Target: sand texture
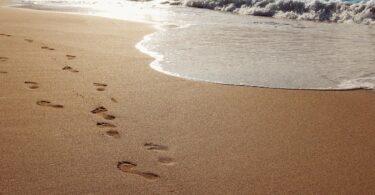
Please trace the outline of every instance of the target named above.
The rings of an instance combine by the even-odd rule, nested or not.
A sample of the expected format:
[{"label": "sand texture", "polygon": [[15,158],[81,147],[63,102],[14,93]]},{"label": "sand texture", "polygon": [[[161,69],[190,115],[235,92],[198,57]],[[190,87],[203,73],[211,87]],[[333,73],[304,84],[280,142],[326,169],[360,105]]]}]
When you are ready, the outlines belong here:
[{"label": "sand texture", "polygon": [[185,80],[164,75],[152,70],[148,65],[152,59],[136,50],[135,44],[154,30],[150,25],[101,18],[8,8],[0,8],[0,194],[334,194],[375,194],[375,103],[375,92],[369,91],[323,92],[262,89],[212,84]]}]

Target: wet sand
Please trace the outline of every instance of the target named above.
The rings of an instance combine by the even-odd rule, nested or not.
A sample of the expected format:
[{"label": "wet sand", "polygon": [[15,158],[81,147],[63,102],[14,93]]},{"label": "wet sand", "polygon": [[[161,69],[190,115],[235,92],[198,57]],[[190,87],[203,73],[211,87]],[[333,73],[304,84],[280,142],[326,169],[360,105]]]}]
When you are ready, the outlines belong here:
[{"label": "wet sand", "polygon": [[304,91],[263,89],[195,82],[167,76],[152,70],[148,65],[153,60],[135,49],[135,44],[154,30],[150,25],[101,18],[8,8],[0,8],[0,194],[218,194],[375,194],[375,171],[372,164],[375,159],[375,117],[374,92],[362,90],[338,92]]}]

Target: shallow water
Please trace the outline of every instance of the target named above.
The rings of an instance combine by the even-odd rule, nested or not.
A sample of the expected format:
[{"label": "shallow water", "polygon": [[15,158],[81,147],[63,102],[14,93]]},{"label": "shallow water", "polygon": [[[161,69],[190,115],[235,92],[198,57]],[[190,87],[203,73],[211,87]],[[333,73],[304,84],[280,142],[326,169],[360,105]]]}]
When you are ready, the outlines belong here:
[{"label": "shallow water", "polygon": [[163,73],[190,79],[229,84],[277,88],[300,89],[333,89],[337,90],[359,88],[375,89],[375,25],[328,23],[258,17],[243,15],[237,15],[213,11],[176,6],[163,5],[158,2],[133,2],[118,0],[101,1],[89,0],[63,1],[37,0],[24,0],[21,5],[38,9],[50,9],[65,10],[122,19],[152,22],[158,25],[160,31],[146,37],[137,47],[157,59],[150,66]]}]

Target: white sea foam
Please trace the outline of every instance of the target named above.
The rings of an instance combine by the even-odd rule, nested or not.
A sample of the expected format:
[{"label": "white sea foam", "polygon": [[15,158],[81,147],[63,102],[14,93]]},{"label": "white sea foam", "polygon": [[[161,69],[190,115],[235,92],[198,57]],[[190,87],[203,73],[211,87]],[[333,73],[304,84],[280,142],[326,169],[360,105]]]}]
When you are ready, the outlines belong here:
[{"label": "white sea foam", "polygon": [[[144,51],[155,51],[163,55],[163,59],[158,58],[151,64],[152,68],[163,73],[184,78],[218,83],[276,88],[299,89],[340,90],[358,88],[373,88],[375,80],[362,79],[368,77],[364,74],[375,73],[375,57],[373,53],[375,49],[375,32],[372,25],[338,24],[317,23],[287,20],[279,20],[264,18],[233,15],[216,12],[197,12],[182,8],[176,8],[180,12],[187,12],[183,16],[189,15],[189,23],[195,23],[187,28],[180,29],[176,28],[168,29],[161,32],[157,32],[141,43]],[[352,85],[346,84],[350,80]]]},{"label": "white sea foam", "polygon": [[181,0],[180,3],[186,6],[231,12],[240,14],[271,17],[304,20],[322,21],[337,22],[351,22],[367,24],[375,24],[375,0],[371,0],[367,2],[353,3],[331,0],[326,1],[322,0]]},{"label": "white sea foam", "polygon": [[350,80],[345,80],[341,82],[338,86],[339,88],[346,89],[375,89],[375,76],[373,77],[363,77]]}]

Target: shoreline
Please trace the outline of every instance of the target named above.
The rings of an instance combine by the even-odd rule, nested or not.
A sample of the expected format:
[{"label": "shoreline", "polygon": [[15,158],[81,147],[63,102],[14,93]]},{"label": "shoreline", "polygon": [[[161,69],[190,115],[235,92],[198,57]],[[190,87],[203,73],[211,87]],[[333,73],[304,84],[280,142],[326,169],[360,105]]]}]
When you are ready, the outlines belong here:
[{"label": "shoreline", "polygon": [[2,116],[0,134],[1,149],[0,156],[0,193],[8,194],[25,193],[52,194],[60,193],[129,194],[268,194],[334,193],[349,194],[358,193],[363,194],[375,192],[374,173],[372,166],[375,134],[373,130],[375,111],[373,91],[362,90],[346,91],[305,91],[269,89],[224,85],[192,81],[160,74],[149,67],[152,58],[138,50],[134,47],[142,37],[153,30],[150,25],[81,15],[74,15],[9,8],[0,8],[0,33],[12,36],[0,36],[0,56],[4,57],[0,63],[1,75],[0,111]]},{"label": "shoreline", "polygon": [[[69,8],[64,9],[58,8],[42,9],[44,8],[35,8],[28,6],[21,7],[15,7],[20,9],[33,10],[51,12],[66,14],[80,15],[87,16],[91,16],[116,20],[142,23],[152,25],[155,31],[151,33],[144,36],[142,40],[135,45],[136,48],[147,55],[155,59],[148,65],[156,71],[160,72],[160,73],[192,81],[205,82],[224,85],[249,87],[258,88],[272,89],[291,90],[334,91],[369,90],[373,91],[374,89],[371,82],[370,84],[360,80],[369,79],[359,76],[358,77],[340,81],[329,81],[334,82],[338,82],[338,83],[326,86],[322,83],[320,84],[324,86],[314,86],[316,85],[309,86],[307,85],[303,87],[301,86],[294,86],[293,83],[286,86],[285,85],[279,86],[275,83],[271,84],[262,84],[262,82],[258,83],[254,81],[255,83],[244,81],[238,82],[240,81],[232,80],[226,81],[221,78],[212,78],[206,73],[206,77],[202,77],[198,75],[189,76],[189,70],[184,70],[187,72],[181,71],[177,68],[176,72],[168,70],[168,66],[165,68],[163,68],[162,64],[166,65],[166,62],[163,63],[164,55],[155,51],[150,50],[144,45],[152,39],[150,37],[157,35],[161,31],[168,30],[161,26],[167,25],[161,23],[148,21],[146,20],[114,17],[97,14],[92,14],[84,13],[83,7],[81,11],[69,11]],[[313,21],[309,21],[307,22],[317,23]],[[258,16],[251,16],[254,17],[260,17]],[[77,8],[78,10],[82,8]]]}]

